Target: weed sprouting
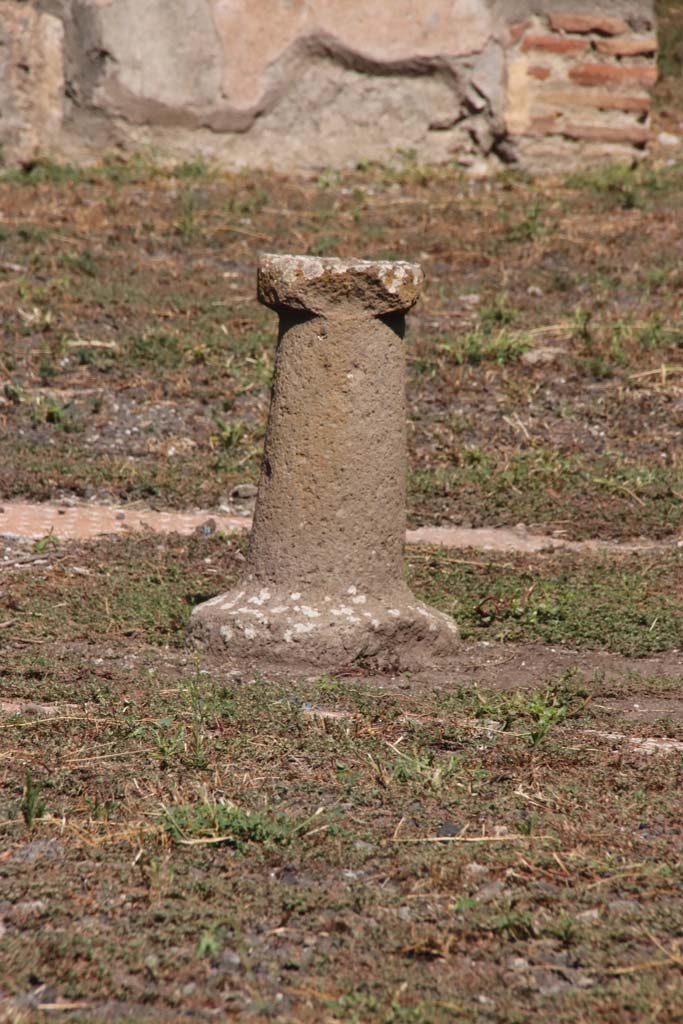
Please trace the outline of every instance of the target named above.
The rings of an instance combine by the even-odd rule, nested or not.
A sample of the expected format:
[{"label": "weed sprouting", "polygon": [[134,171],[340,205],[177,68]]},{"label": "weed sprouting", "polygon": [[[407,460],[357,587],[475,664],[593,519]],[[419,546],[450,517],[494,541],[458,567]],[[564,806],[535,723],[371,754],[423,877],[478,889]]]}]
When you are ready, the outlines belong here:
[{"label": "weed sprouting", "polygon": [[227,421],[215,414],[213,420],[216,431],[215,437],[218,444],[221,449],[226,452],[233,452],[242,442],[246,434],[246,426],[242,420]]},{"label": "weed sprouting", "polygon": [[44,816],[46,808],[45,802],[42,796],[42,786],[35,781],[30,770],[26,770],[22,799],[20,805],[20,811],[26,825],[31,830],[36,820]]},{"label": "weed sprouting", "polygon": [[559,686],[526,693],[503,694],[485,698],[478,694],[478,705],[475,711],[476,717],[499,723],[503,731],[511,731],[522,735],[531,747],[537,747],[542,743],[554,727],[564,722],[568,716],[577,715],[585,703],[563,683]]},{"label": "weed sprouting", "polygon": [[558,617],[559,609],[557,605],[547,601],[534,600],[535,584],[532,583],[521,591],[504,597],[500,596],[488,595],[476,606],[475,612],[483,626],[489,626],[495,623],[503,623],[507,621],[535,623],[551,620]]},{"label": "weed sprouting", "polygon": [[531,836],[534,832],[539,820],[538,814],[532,813],[520,818],[517,824],[517,831],[522,835]]},{"label": "weed sprouting", "polygon": [[240,852],[245,852],[250,844],[258,845],[266,850],[288,845],[300,829],[300,823],[281,812],[249,811],[229,801],[214,801],[207,798],[195,804],[164,805],[162,813],[162,824],[173,840],[181,844],[192,845],[197,843],[224,844],[233,847]]},{"label": "weed sprouting", "polygon": [[565,720],[568,712],[568,705],[560,703],[549,703],[542,701],[533,705],[529,710],[533,723],[527,734],[530,746],[535,747],[540,745],[547,736],[551,729]]},{"label": "weed sprouting", "polygon": [[589,345],[593,343],[593,335],[591,329],[591,323],[593,316],[592,311],[580,308],[575,311],[574,317],[575,331],[577,336],[584,345]]},{"label": "weed sprouting", "polygon": [[327,168],[321,172],[316,181],[317,187],[322,190],[327,190],[339,187],[341,182],[340,173],[336,170],[332,168]]},{"label": "weed sprouting", "polygon": [[531,348],[531,343],[526,333],[514,333],[504,330],[492,335],[488,330],[479,329],[463,335],[459,335],[452,339],[442,339],[436,343],[437,350],[449,354],[458,365],[477,365],[484,362],[494,362],[500,365],[515,362],[527,351]]},{"label": "weed sprouting", "polygon": [[485,927],[495,933],[500,933],[510,940],[517,941],[532,938],[536,933],[532,912],[525,910],[510,909],[494,917]]},{"label": "weed sprouting", "polygon": [[199,206],[197,196],[194,190],[188,188],[182,195],[180,201],[180,215],[175,224],[175,228],[184,243],[190,243],[194,238],[198,228],[198,214]]},{"label": "weed sprouting", "polygon": [[169,368],[178,366],[182,363],[184,356],[184,347],[182,341],[178,335],[167,331],[151,329],[134,338],[130,351],[131,358],[137,363],[152,364],[156,366]]},{"label": "weed sprouting", "polygon": [[187,691],[190,717],[188,750],[186,756],[187,763],[192,767],[199,768],[206,768],[208,763],[207,748],[205,734],[208,726],[207,717],[208,703],[203,693],[199,675],[195,674],[187,682]]},{"label": "weed sprouting", "polygon": [[117,804],[117,800],[111,799],[101,800],[99,795],[96,792],[95,797],[86,801],[92,821],[105,822],[110,821],[116,812]]},{"label": "weed sprouting", "polygon": [[552,922],[545,923],[543,929],[545,933],[557,939],[566,949],[576,942],[578,934],[580,930],[575,916],[564,911],[559,914]]},{"label": "weed sprouting", "polygon": [[75,183],[82,180],[85,172],[76,166],[69,164],[60,164],[46,158],[42,158],[33,162],[29,165],[18,170],[5,171],[2,176],[3,180],[18,184],[55,184],[62,185],[70,183]]},{"label": "weed sprouting", "polygon": [[216,739],[211,743],[209,738],[216,725],[232,715],[234,704],[232,698],[198,671],[193,675],[180,681],[178,691],[180,699],[173,714],[167,714],[134,728],[134,735],[142,737],[153,744],[154,750],[161,766],[168,767],[180,762],[188,768],[203,770],[209,766],[209,750],[211,746],[216,747]]},{"label": "weed sprouting", "polygon": [[51,547],[54,548],[58,547],[59,543],[59,539],[54,532],[54,528],[51,528],[49,532],[44,536],[34,541],[33,548],[34,552],[38,554],[42,554]]},{"label": "weed sprouting", "polygon": [[202,156],[173,165],[158,164],[143,154],[137,153],[125,159],[118,155],[105,155],[101,165],[81,168],[71,164],[61,164],[44,157],[21,169],[3,171],[0,180],[23,185],[48,184],[62,186],[70,184],[105,181],[114,185],[132,184],[140,180],[158,177],[194,180],[210,177],[211,171]]},{"label": "weed sprouting", "polygon": [[510,241],[518,242],[531,241],[542,236],[547,229],[543,219],[544,207],[540,200],[534,200],[529,205],[523,218],[512,224],[507,229],[507,236]]},{"label": "weed sprouting", "polygon": [[395,756],[388,762],[378,756],[369,755],[369,759],[378,782],[385,788],[394,783],[420,789],[424,788],[437,792],[462,771],[462,766],[458,757],[453,755],[446,759],[437,760],[432,752],[418,749],[405,750],[393,745],[392,750]]},{"label": "weed sprouting", "polygon": [[237,214],[243,216],[249,216],[258,214],[266,207],[271,200],[270,193],[264,188],[257,185],[253,185],[231,196],[227,204],[227,211],[231,214]]},{"label": "weed sprouting", "polygon": [[503,295],[495,298],[492,302],[485,304],[480,308],[479,315],[479,319],[481,327],[484,331],[490,333],[493,329],[509,325],[514,321],[517,315],[517,311],[509,303],[507,297]]},{"label": "weed sprouting", "polygon": [[666,172],[660,172],[646,165],[635,165],[617,163],[607,165],[594,171],[576,173],[569,176],[566,183],[568,187],[582,190],[586,189],[591,190],[608,201],[609,205],[627,210],[644,208],[649,199],[666,189],[668,184]]},{"label": "weed sprouting", "polygon": [[205,929],[201,934],[197,945],[196,956],[201,959],[216,960],[218,957],[223,947],[224,937],[224,929],[220,926]]},{"label": "weed sprouting", "polygon": [[88,248],[79,253],[75,253],[65,252],[60,254],[57,261],[60,264],[70,269],[75,270],[89,277],[96,277],[98,273],[98,266],[95,258],[93,254]]},{"label": "weed sprouting", "polygon": [[591,310],[579,308],[574,315],[574,337],[580,343],[575,355],[578,365],[598,380],[609,379],[618,372],[627,369],[634,359],[646,352],[674,353],[683,346],[683,331],[677,324],[665,325],[657,314],[643,321],[625,320],[612,322],[598,321]]},{"label": "weed sprouting", "polygon": [[172,167],[169,172],[172,176],[181,179],[191,179],[206,178],[210,173],[206,160],[200,156],[192,160],[185,161],[177,164]]},{"label": "weed sprouting", "polygon": [[333,234],[319,236],[311,245],[310,249],[311,255],[322,256],[331,256],[335,254],[339,247],[340,240],[338,235]]},{"label": "weed sprouting", "polygon": [[74,421],[69,411],[69,407],[54,399],[46,399],[34,402],[31,414],[31,419],[34,426],[44,423],[58,427],[66,433],[76,433],[82,429],[81,425]]},{"label": "weed sprouting", "polygon": [[49,237],[49,233],[46,229],[33,224],[23,224],[16,229],[17,235],[22,241],[37,243],[46,241]]},{"label": "weed sprouting", "polygon": [[21,404],[25,399],[25,393],[23,389],[15,384],[8,381],[4,386],[4,397],[10,402],[15,405]]},{"label": "weed sprouting", "polygon": [[148,724],[137,729],[134,733],[149,739],[153,743],[156,755],[162,767],[168,767],[177,761],[181,761],[186,748],[186,734],[184,726],[170,715],[155,720]]}]

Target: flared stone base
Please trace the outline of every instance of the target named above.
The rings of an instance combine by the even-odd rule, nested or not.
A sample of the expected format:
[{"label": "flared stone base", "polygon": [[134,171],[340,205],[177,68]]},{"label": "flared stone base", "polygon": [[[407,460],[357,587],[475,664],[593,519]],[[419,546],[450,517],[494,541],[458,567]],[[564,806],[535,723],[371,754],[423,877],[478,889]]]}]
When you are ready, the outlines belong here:
[{"label": "flared stone base", "polygon": [[189,623],[191,636],[196,646],[256,667],[330,671],[355,663],[376,670],[418,670],[441,664],[458,649],[458,627],[449,617],[417,600],[406,586],[380,598],[364,593],[350,585],[343,594],[331,594],[321,590],[306,592],[277,590],[262,583],[249,581],[234,590],[218,596],[196,608]]}]

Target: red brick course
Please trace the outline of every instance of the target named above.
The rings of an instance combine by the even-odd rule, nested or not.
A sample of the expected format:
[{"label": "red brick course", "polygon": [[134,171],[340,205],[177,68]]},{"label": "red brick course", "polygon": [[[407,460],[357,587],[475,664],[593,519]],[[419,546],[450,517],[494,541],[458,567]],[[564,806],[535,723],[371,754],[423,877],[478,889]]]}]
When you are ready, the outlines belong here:
[{"label": "red brick course", "polygon": [[587,39],[578,39],[555,35],[529,35],[524,38],[522,45],[522,51],[538,50],[565,55],[582,53],[587,51],[591,45]]},{"label": "red brick course", "polygon": [[620,37],[597,40],[596,47],[599,53],[612,56],[629,56],[650,55],[656,53],[657,47],[657,41],[655,36],[632,35],[625,37]]},{"label": "red brick course", "polygon": [[611,64],[583,63],[570,68],[569,76],[572,81],[580,85],[589,86],[620,85],[637,83],[648,87],[655,86],[657,79],[657,68],[646,66],[627,66]]},{"label": "red brick course", "polygon": [[600,34],[612,36],[628,33],[630,29],[626,21],[618,17],[601,16],[597,14],[584,14],[558,13],[549,15],[549,22],[552,29],[558,31],[586,34],[594,32]]},{"label": "red brick course", "polygon": [[651,97],[647,95],[638,95],[614,93],[601,91],[595,92],[584,89],[568,89],[564,90],[545,91],[538,97],[542,103],[555,104],[569,110],[578,107],[586,107],[605,110],[616,110],[633,113],[647,113],[651,105]]}]

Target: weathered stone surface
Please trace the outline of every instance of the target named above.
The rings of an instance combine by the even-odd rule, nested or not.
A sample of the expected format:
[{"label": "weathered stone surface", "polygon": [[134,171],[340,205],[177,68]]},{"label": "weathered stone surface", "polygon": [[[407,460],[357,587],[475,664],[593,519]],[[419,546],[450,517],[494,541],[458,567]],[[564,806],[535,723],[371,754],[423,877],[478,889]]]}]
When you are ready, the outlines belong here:
[{"label": "weathered stone surface", "polygon": [[221,91],[238,107],[247,108],[260,105],[279,74],[278,63],[286,53],[290,62],[316,48],[337,53],[353,66],[397,66],[419,71],[423,62],[433,62],[435,57],[460,57],[481,52],[490,40],[492,20],[488,4],[477,0],[394,0],[367,0],[352,7],[337,0],[293,0],[289,4],[276,0],[213,0],[212,12],[225,57]]},{"label": "weathered stone surface", "polygon": [[637,151],[631,143],[613,142],[600,139],[582,140],[569,139],[558,133],[540,133],[536,135],[526,135],[516,141],[523,165],[539,173],[555,170],[561,167],[563,173],[578,170],[584,171],[588,167],[596,167],[608,163],[625,163],[632,162]]},{"label": "weathered stone surface", "polygon": [[487,104],[483,100],[480,116],[463,116],[462,103],[450,82],[437,75],[407,76],[399,73],[377,77],[341,65],[330,59],[316,58],[310,60],[273,109],[258,117],[248,130],[238,136],[201,129],[181,140],[148,128],[144,137],[153,138],[155,145],[165,149],[169,144],[179,147],[173,151],[183,157],[196,150],[228,167],[267,166],[281,170],[353,166],[362,161],[387,161],[395,157],[397,150],[413,151],[420,161],[439,163],[477,150],[467,129],[480,118],[487,119]]},{"label": "weathered stone surface", "polygon": [[221,93],[223,70],[221,42],[212,14],[211,6],[204,0],[107,0],[80,1],[75,6],[75,16],[81,11],[86,15],[101,61],[98,78],[90,97],[93,106],[135,123],[153,122],[191,126],[199,121],[201,114],[212,109]]},{"label": "weathered stone surface", "polygon": [[424,605],[411,594],[403,579],[403,544],[405,532],[406,421],[403,317],[416,299],[423,275],[414,265],[266,255],[259,267],[259,297],[280,314],[280,331],[262,471],[246,570],[239,586],[194,610],[191,631],[198,644],[256,666],[330,669],[360,661],[386,668],[420,668],[455,651],[458,630],[450,618]]},{"label": "weathered stone surface", "polygon": [[[495,40],[497,25],[485,0],[398,0],[389,6],[382,0],[365,0],[350,7],[325,0],[144,0],[61,0],[68,7],[71,37],[88,32],[88,48],[71,45],[70,79],[78,83],[79,100],[72,108],[72,125],[80,131],[83,148],[102,144],[94,130],[91,112],[115,125],[116,141],[133,147],[147,144],[173,158],[183,158],[193,149],[228,166],[268,165],[282,169],[353,165],[363,159],[388,159],[399,149],[415,149],[422,160],[439,162],[476,149],[469,123],[480,114],[493,121],[499,116],[504,88],[504,61]],[[484,84],[479,111],[467,107],[468,86],[481,92]],[[492,81],[488,70],[491,49],[499,51]]]},{"label": "weathered stone surface", "polygon": [[580,140],[594,140],[619,143],[630,143],[638,145],[646,144],[650,137],[650,131],[647,126],[639,125],[626,125],[618,126],[602,124],[575,124],[569,123],[562,126],[562,133],[569,138]]},{"label": "weathered stone surface", "polygon": [[38,12],[30,6],[19,5],[13,2],[1,2],[0,7],[0,140],[3,161],[12,164],[27,164],[53,142],[61,127],[64,84],[62,53],[63,25],[58,18]]},{"label": "weathered stone surface", "polygon": [[397,261],[376,262],[328,257],[295,256],[266,254],[261,257],[258,274],[258,297],[262,303],[274,309],[307,310],[319,315],[332,315],[338,317],[350,309],[353,315],[365,317],[408,311],[417,300],[425,276],[418,265]]}]

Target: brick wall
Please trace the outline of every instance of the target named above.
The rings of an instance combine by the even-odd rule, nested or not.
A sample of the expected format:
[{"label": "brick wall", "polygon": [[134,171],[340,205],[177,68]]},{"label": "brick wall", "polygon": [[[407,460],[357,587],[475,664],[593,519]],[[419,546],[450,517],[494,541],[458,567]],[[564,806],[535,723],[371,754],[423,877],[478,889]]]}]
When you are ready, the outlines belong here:
[{"label": "brick wall", "polygon": [[531,169],[569,168],[612,159],[631,159],[643,152],[649,140],[651,93],[657,79],[656,56],[657,44],[653,22],[646,16],[624,17],[597,13],[573,12],[569,7],[566,11],[536,15],[508,24],[510,40],[506,124],[519,161]]}]

